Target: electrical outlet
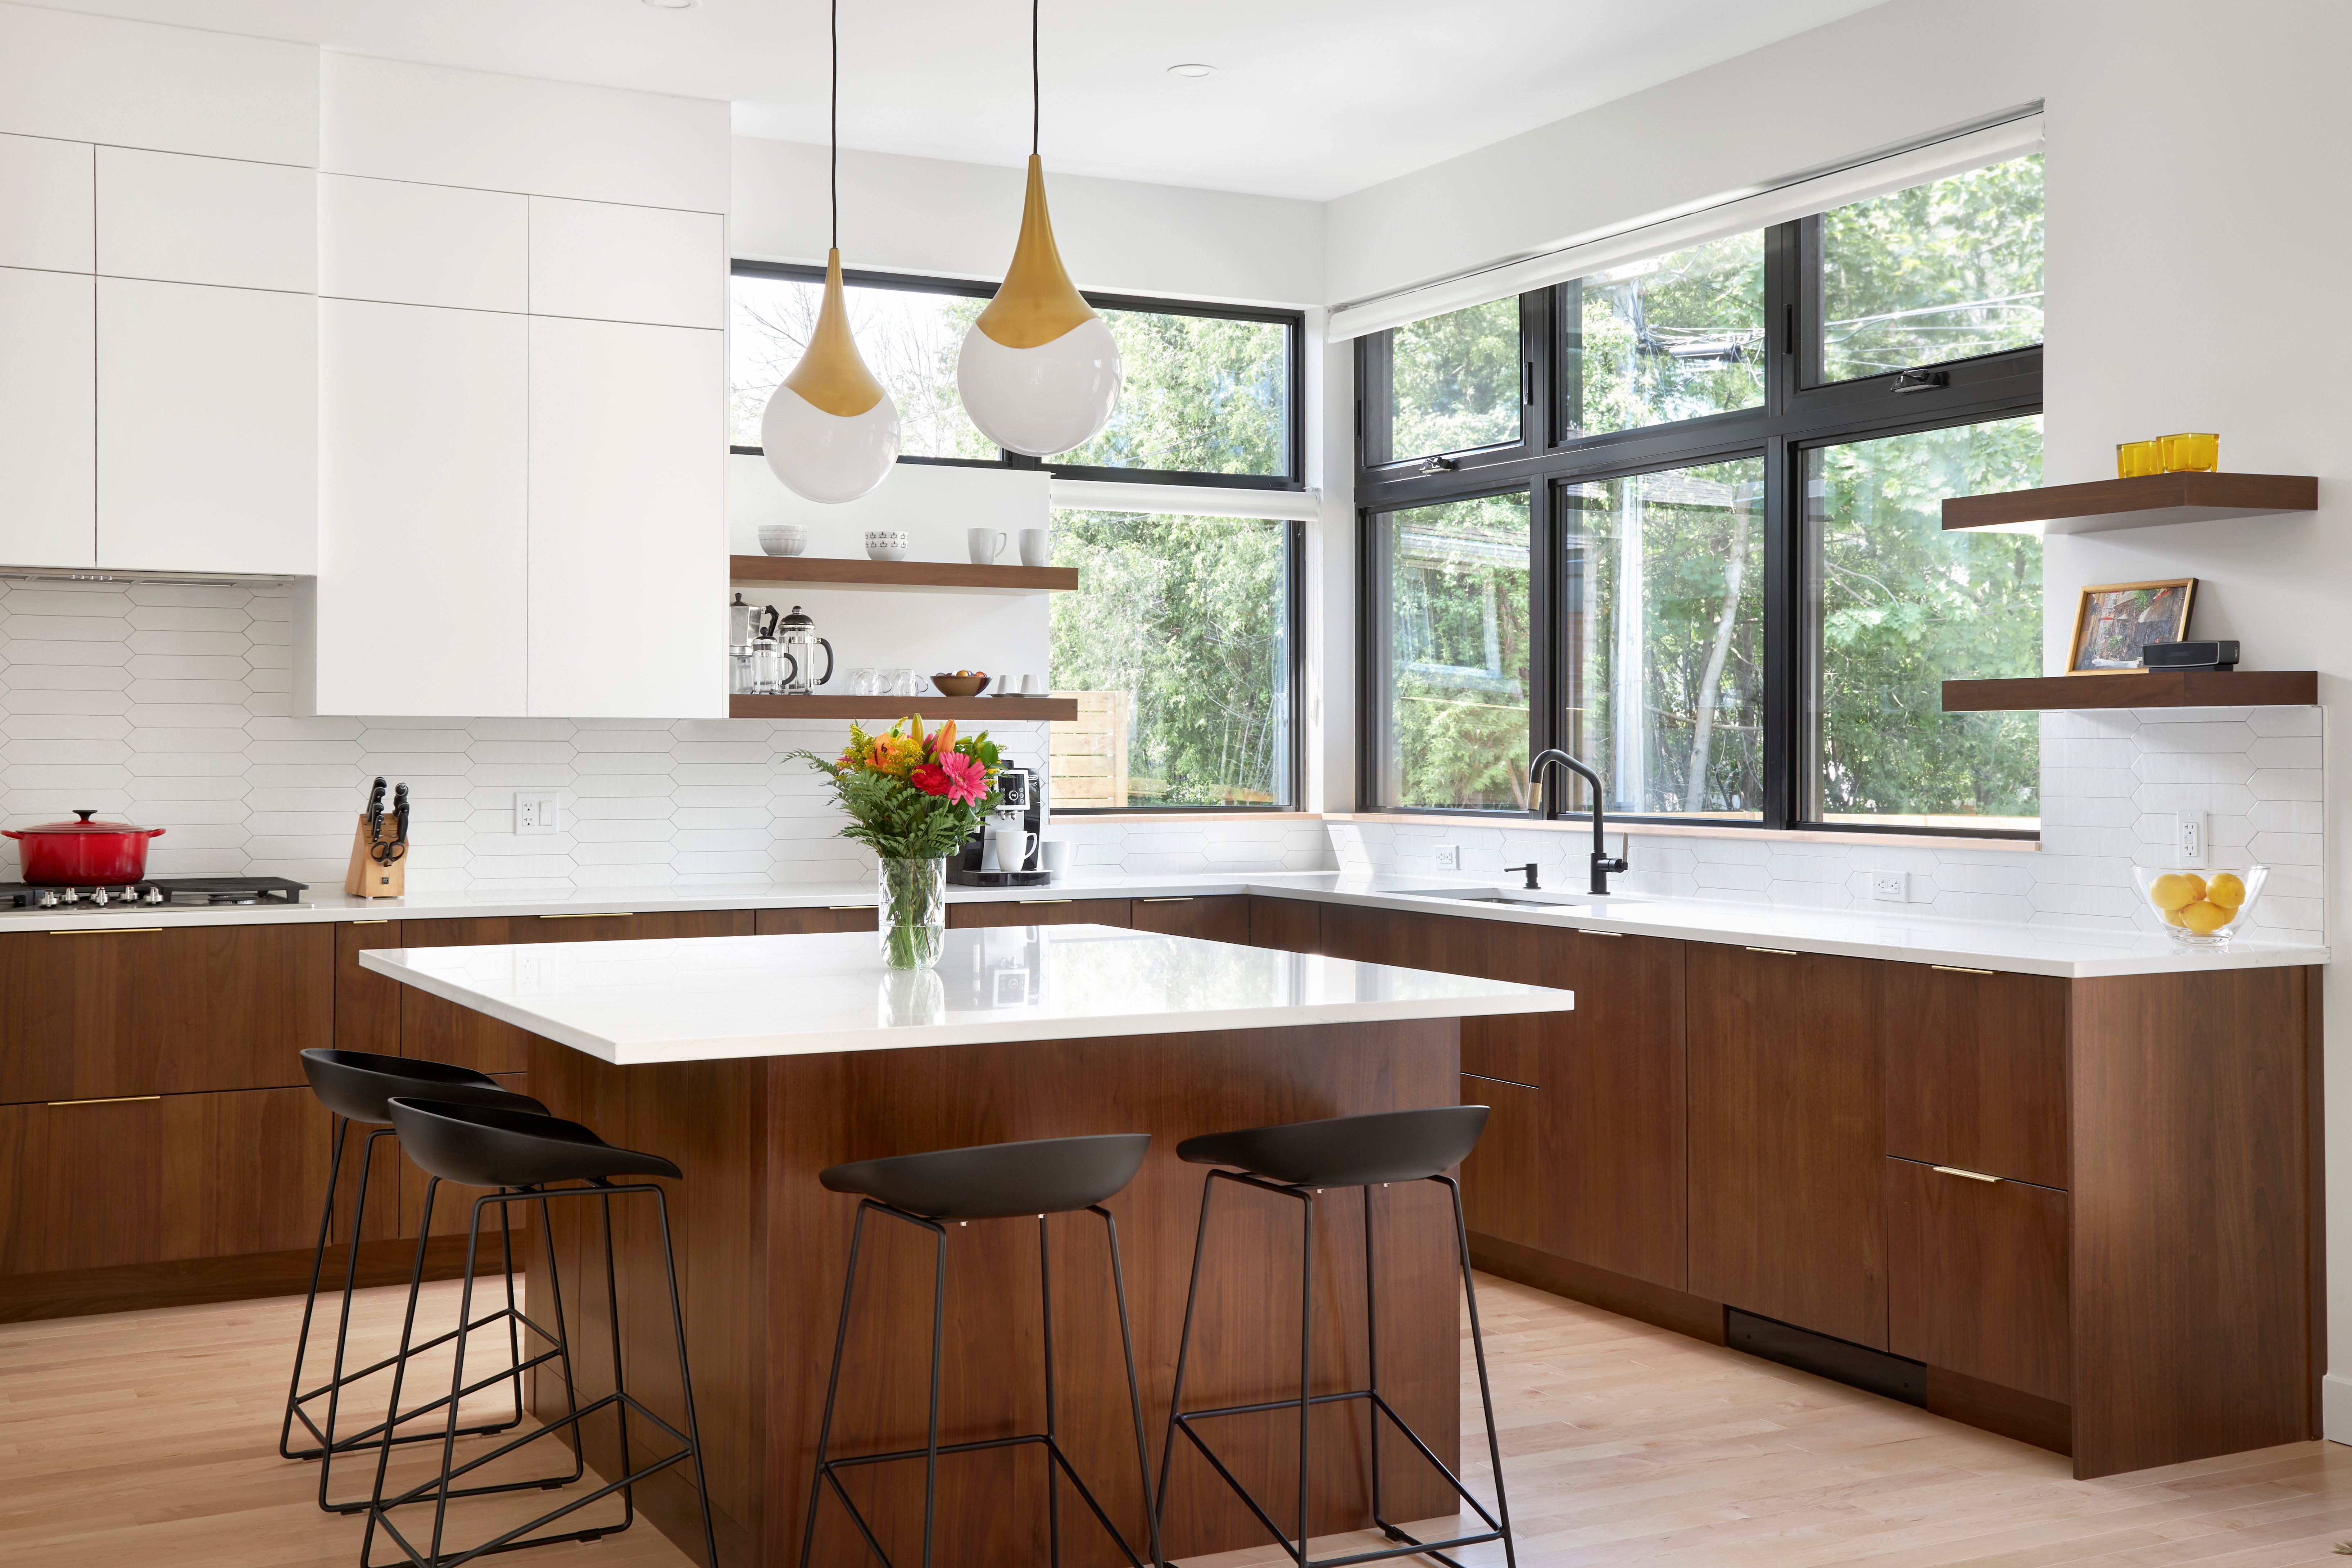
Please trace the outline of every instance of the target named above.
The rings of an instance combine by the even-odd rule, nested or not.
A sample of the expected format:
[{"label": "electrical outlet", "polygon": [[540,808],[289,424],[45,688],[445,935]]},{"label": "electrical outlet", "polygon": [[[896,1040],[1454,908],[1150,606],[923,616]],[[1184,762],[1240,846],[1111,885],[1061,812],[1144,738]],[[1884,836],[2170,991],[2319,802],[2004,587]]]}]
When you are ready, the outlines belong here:
[{"label": "electrical outlet", "polygon": [[1439,871],[1456,871],[1460,869],[1460,851],[1458,846],[1444,845],[1435,847],[1435,866]]},{"label": "electrical outlet", "polygon": [[518,793],[515,797],[515,834],[521,836],[554,834],[561,829],[560,796],[551,794],[528,795]]},{"label": "electrical outlet", "polygon": [[2175,858],[2178,864],[2186,867],[2202,867],[2207,861],[2207,826],[2205,814],[2200,811],[2184,811],[2176,816],[2174,841]]},{"label": "electrical outlet", "polygon": [[1897,870],[1874,870],[1870,876],[1873,900],[1901,902],[1907,901],[1907,873]]}]

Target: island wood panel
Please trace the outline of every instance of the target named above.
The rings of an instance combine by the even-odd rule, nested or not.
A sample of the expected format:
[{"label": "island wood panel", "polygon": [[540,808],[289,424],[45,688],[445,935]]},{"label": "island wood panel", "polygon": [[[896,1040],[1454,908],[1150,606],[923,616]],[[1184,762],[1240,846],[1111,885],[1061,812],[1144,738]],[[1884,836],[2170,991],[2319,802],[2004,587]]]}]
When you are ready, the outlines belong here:
[{"label": "island wood panel", "polygon": [[1880,964],[1874,961],[1691,943],[1686,946],[1689,1192],[1689,1291],[1747,1310],[1882,1350],[1887,1345],[1883,1098],[1878,1033]]},{"label": "island wood panel", "polygon": [[1134,929],[1202,940],[1238,944],[1248,943],[1250,920],[1247,899],[1243,895],[1195,897],[1147,897],[1131,900],[1129,922]]},{"label": "island wood panel", "polygon": [[947,908],[947,924],[956,928],[994,928],[1090,923],[1124,927],[1130,923],[1130,900],[1124,899],[1050,899],[955,903]]},{"label": "island wood panel", "polygon": [[2311,1389],[2325,1369],[2310,1276],[2321,1264],[2310,1219],[2315,1163],[2311,1102],[2318,1089],[2303,970],[2270,968],[2075,980],[2070,1000],[2071,1089],[2074,1116],[2071,1181],[2074,1450],[2079,1477],[2090,1478],[2317,1436]]},{"label": "island wood panel", "polygon": [[84,928],[61,935],[37,931],[0,937],[0,1103],[292,1086],[304,1083],[298,1051],[332,1044],[331,931],[325,924],[182,926],[152,931]]},{"label": "island wood panel", "polygon": [[877,907],[868,904],[852,907],[830,908],[761,909],[753,912],[753,932],[759,935],[801,934],[848,931],[877,931],[879,926]]},{"label": "island wood panel", "polygon": [[1250,895],[1247,900],[1249,908],[1249,942],[1254,946],[1307,953],[1322,952],[1320,928],[1322,905],[1307,900]]},{"label": "island wood panel", "polygon": [[2066,1193],[2017,1181],[1980,1181],[1904,1159],[1885,1161],[1888,1243],[1888,1347],[1894,1353],[2061,1404],[2069,1399],[2067,1342],[2068,1205]]},{"label": "island wood panel", "polygon": [[1544,1093],[1527,1085],[1465,1073],[1459,1083],[1463,1103],[1489,1105],[1491,1113],[1475,1149],[1463,1163],[1461,1173],[1465,1221],[1473,1234],[1523,1246],[1550,1249],[1557,1247],[1558,1208],[1554,1194],[1561,1177],[1549,1157],[1545,1137]]},{"label": "island wood panel", "polygon": [[[1174,1159],[1181,1138],[1216,1129],[1455,1101],[1458,1050],[1452,1020],[780,1058],[758,1062],[619,1068],[536,1041],[532,1079],[558,1111],[596,1122],[608,1138],[671,1154],[687,1173],[672,1192],[701,1426],[712,1448],[723,1562],[796,1563],[856,1201],[820,1188],[816,1171],[844,1160],[1016,1139],[1144,1130],[1156,1140],[1139,1178],[1108,1204],[1118,1217],[1155,1463],[1166,1415],[1204,1171]],[[1019,1218],[950,1228],[944,1436],[947,1441],[1041,1425],[1036,1224]],[[1299,1215],[1290,1201],[1220,1186],[1188,1404],[1272,1397],[1297,1384]],[[1375,1195],[1384,1391],[1448,1462],[1458,1462],[1458,1346],[1449,1200],[1437,1184],[1413,1184]],[[1142,1540],[1142,1507],[1100,1222],[1081,1214],[1052,1218],[1061,1426],[1068,1450],[1132,1539]],[[851,1451],[919,1440],[929,1353],[931,1240],[894,1222],[872,1219],[835,1434]],[[940,1563],[966,1565],[1045,1560],[1046,1509],[1038,1456],[1019,1450],[942,1464]],[[1318,1388],[1363,1377],[1361,1209],[1352,1191],[1320,1200],[1316,1247]],[[1258,1544],[1263,1532],[1197,1458],[1179,1458],[1171,1494],[1171,1556]],[[1318,1531],[1369,1522],[1361,1413],[1328,1405],[1315,1415]],[[1271,1499],[1295,1479],[1295,1428],[1277,1415],[1223,1422],[1219,1452]],[[848,1479],[895,1561],[919,1561],[920,1464]],[[660,1358],[667,1315],[636,1310],[659,1267],[650,1230],[625,1227],[615,1214],[626,1287],[633,1390]],[[1382,1445],[1386,1495],[1398,1517],[1429,1516],[1452,1503],[1391,1442]],[[600,1241],[559,1206],[554,1222],[571,1303],[582,1264],[595,1283]],[[1076,1568],[1117,1560],[1066,1490],[1062,1500],[1065,1561]],[[681,1488],[641,1487],[640,1504],[673,1540],[691,1540],[690,1500]],[[861,1548],[831,1500],[819,1525],[816,1563],[852,1563]],[[765,1098],[739,1094],[726,1072],[764,1072]],[[593,1355],[581,1369],[590,1395],[605,1374]],[[739,1530],[761,1544],[746,1554],[730,1548]],[[658,1371],[643,1384],[666,1414]],[[750,1377],[741,1399],[722,1385]]]},{"label": "island wood panel", "polygon": [[359,965],[358,952],[368,950],[491,945],[512,942],[508,919],[491,917],[446,920],[410,920],[339,928],[337,958],[337,1043],[341,1048],[380,1052],[460,1066],[492,1074],[520,1072],[527,1061],[526,1036],[513,1027]]},{"label": "island wood panel", "polygon": [[1879,968],[1884,983],[1880,1030],[1885,1059],[1886,1153],[1931,1165],[1944,1164],[2053,1188],[2068,1185],[2066,1051],[2067,981],[2030,975],[1966,972],[1889,962]]}]

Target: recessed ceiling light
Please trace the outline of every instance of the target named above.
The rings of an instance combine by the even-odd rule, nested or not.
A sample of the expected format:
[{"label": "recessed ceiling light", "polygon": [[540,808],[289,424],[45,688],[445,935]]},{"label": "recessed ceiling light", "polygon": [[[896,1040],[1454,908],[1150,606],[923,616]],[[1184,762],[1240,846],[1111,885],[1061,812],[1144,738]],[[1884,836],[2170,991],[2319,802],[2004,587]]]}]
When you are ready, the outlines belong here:
[{"label": "recessed ceiling light", "polygon": [[1213,74],[1216,68],[1206,63],[1181,63],[1168,67],[1168,74],[1182,78],[1194,79],[1205,78]]}]

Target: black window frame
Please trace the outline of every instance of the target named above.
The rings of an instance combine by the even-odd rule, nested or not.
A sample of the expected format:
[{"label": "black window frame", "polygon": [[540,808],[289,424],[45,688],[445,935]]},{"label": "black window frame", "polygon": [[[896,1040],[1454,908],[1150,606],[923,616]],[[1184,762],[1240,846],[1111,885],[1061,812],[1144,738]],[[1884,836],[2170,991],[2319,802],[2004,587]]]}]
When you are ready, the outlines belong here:
[{"label": "black window frame", "polygon": [[[941,466],[1036,470],[1074,480],[1302,492],[1305,489],[1306,439],[1304,311],[1224,304],[1081,290],[1087,302],[1097,309],[1284,324],[1287,329],[1287,398],[1286,477],[1066,464],[1003,450],[995,459],[901,455],[898,462]],[[845,285],[983,299],[994,296],[997,282],[894,272],[844,268]],[[732,278],[747,276],[823,283],[826,269],[819,266],[736,258],[730,262],[730,314]],[[730,444],[730,454],[762,456],[761,447]]]},{"label": "black window frame", "polygon": [[1803,814],[1807,799],[1804,457],[1808,449],[2040,414],[2043,405],[2042,344],[1933,363],[1941,384],[1897,393],[1898,372],[1825,384],[1818,379],[1823,327],[1819,282],[1822,222],[1817,215],[1764,229],[1765,401],[1758,407],[1590,436],[1570,437],[1565,396],[1571,325],[1558,306],[1573,281],[1521,293],[1521,437],[1518,443],[1366,464],[1372,389],[1388,386],[1384,332],[1355,339],[1358,661],[1358,809],[1365,812],[1525,820],[1523,814],[1488,808],[1405,805],[1381,800],[1385,723],[1377,708],[1388,610],[1378,542],[1383,515],[1401,509],[1523,490],[1529,496],[1531,559],[1529,754],[1563,743],[1569,651],[1558,632],[1565,607],[1562,486],[1737,458],[1764,460],[1764,795],[1761,817],[1753,821],[1610,812],[1611,822],[1864,836],[2038,840],[2040,831],[1822,821]]}]

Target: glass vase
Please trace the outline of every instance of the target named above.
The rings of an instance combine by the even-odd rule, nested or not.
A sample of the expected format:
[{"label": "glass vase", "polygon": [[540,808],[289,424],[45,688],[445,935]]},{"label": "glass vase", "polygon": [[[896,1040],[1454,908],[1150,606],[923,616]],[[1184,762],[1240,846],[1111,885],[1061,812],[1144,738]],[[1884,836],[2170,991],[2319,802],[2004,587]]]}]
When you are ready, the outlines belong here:
[{"label": "glass vase", "polygon": [[929,969],[937,963],[942,949],[945,927],[944,896],[947,857],[911,859],[880,858],[877,870],[879,937],[886,967],[900,970]]}]

